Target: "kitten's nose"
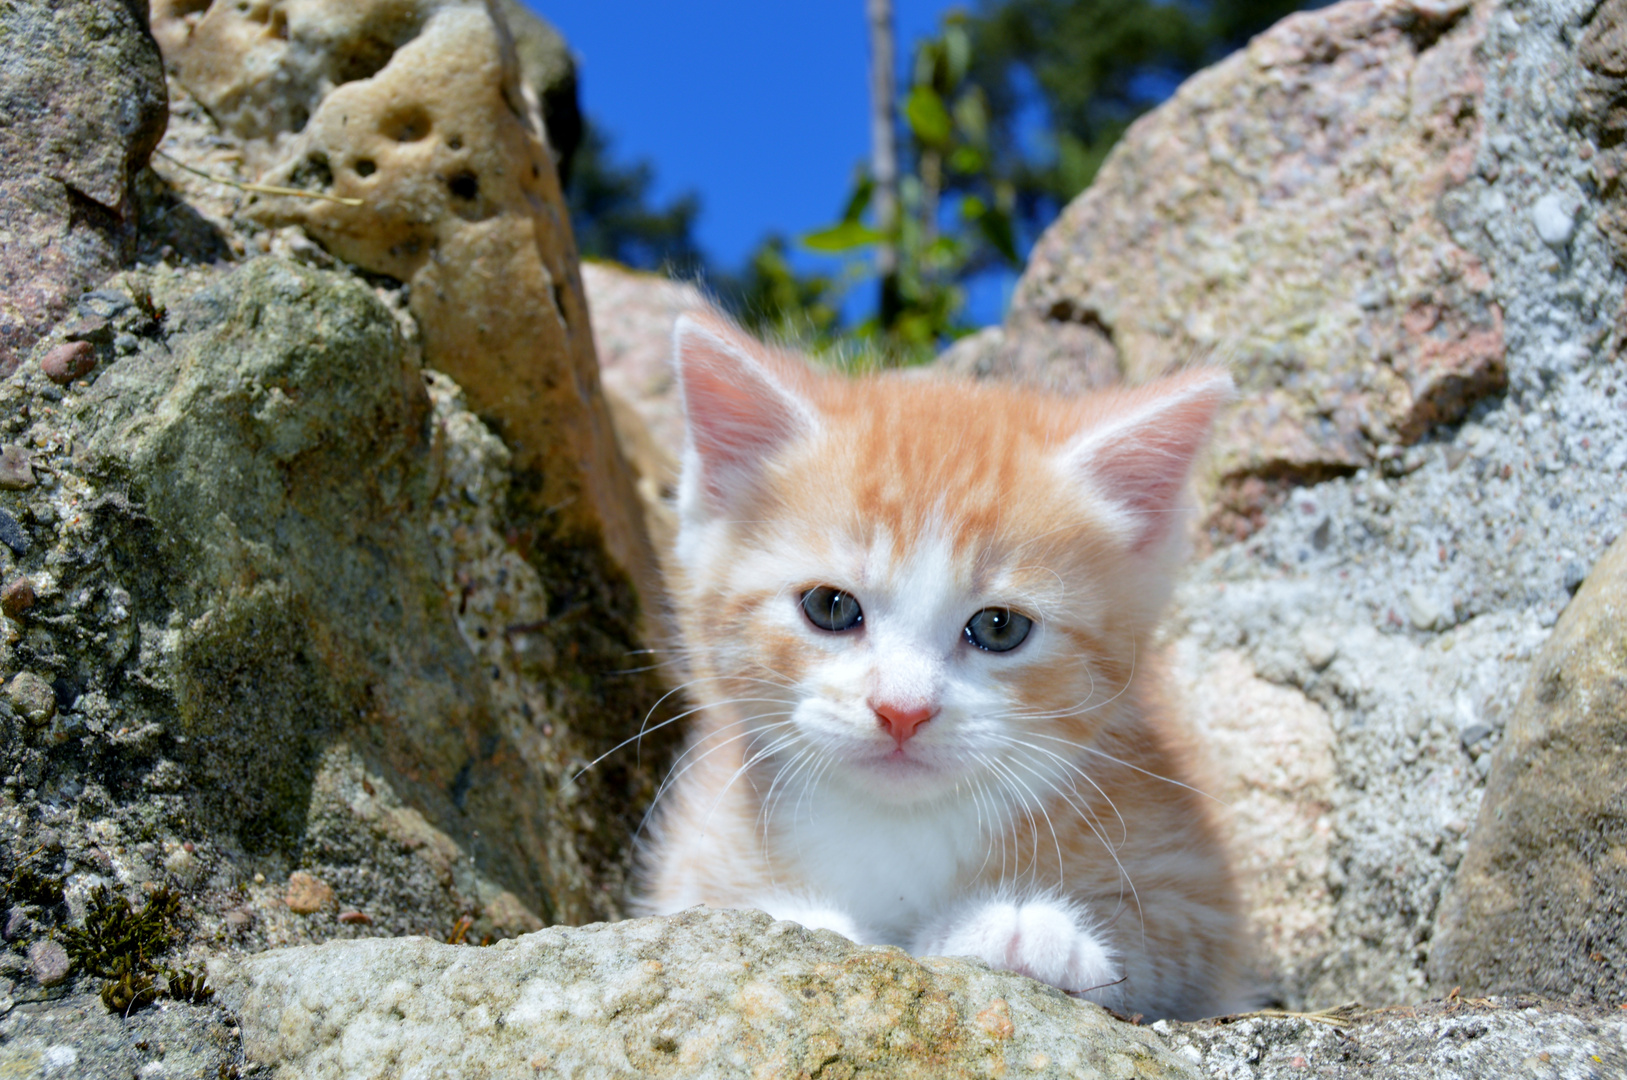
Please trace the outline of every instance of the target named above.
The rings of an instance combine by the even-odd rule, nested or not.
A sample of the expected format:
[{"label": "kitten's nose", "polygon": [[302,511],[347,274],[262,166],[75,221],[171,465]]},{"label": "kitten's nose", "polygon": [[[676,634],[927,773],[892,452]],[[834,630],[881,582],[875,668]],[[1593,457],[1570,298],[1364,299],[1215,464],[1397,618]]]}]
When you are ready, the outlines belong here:
[{"label": "kitten's nose", "polygon": [[903,707],[885,703],[876,704],[873,700],[870,704],[882,726],[888,730],[900,747],[910,738],[920,726],[935,716],[938,710],[932,706]]}]

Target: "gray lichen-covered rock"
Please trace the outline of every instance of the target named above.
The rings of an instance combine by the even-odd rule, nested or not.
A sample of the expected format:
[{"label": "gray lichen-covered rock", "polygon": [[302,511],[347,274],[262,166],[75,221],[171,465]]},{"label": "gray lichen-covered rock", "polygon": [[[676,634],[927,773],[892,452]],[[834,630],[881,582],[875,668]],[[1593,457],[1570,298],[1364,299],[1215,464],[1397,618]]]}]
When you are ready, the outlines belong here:
[{"label": "gray lichen-covered rock", "polygon": [[1474,993],[1520,991],[1627,1001],[1627,539],[1619,539],[1592,570],[1536,660],[1492,760],[1485,797],[1431,950],[1431,974],[1439,985],[1457,984]]},{"label": "gray lichen-covered rock", "polygon": [[880,1077],[929,1080],[987,1076],[1196,1078],[1200,1073],[1162,1047],[1152,1033],[1027,979],[964,960],[917,960],[894,948],[864,947],[761,914],[696,909],[672,917],[540,932],[483,949],[458,948],[422,939],[333,943],[216,962],[210,973],[242,1025],[245,1055],[282,1078],[361,1080],[416,1075],[511,1077]]},{"label": "gray lichen-covered rock", "polygon": [[1157,1022],[1151,1026],[1178,1055],[1191,1062],[1200,1074],[1218,1079],[1297,1080],[1306,1076],[1337,1080],[1505,1080],[1514,1076],[1561,1080],[1602,1080],[1627,1074],[1627,1018],[1618,1011],[1563,1005],[1541,999],[1504,997],[1493,999],[1457,999],[1420,1006],[1374,1010],[1351,1008],[1314,1016],[1249,1016],[1196,1023]]},{"label": "gray lichen-covered rock", "polygon": [[[579,658],[625,652],[561,605],[580,592],[568,565],[525,560],[503,537],[510,457],[446,378],[420,368],[384,291],[345,275],[268,257],[229,271],[127,272],[100,295],[130,347],[111,350],[95,381],[58,389],[34,372],[0,385],[0,436],[32,446],[42,483],[0,499],[31,540],[26,556],[0,555],[0,577],[27,576],[36,601],[0,626],[0,674],[16,692],[0,697],[6,872],[40,876],[40,888],[8,899],[42,920],[38,933],[77,915],[95,884],[176,883],[188,899],[194,940],[250,947],[364,933],[451,932],[463,916],[472,939],[617,914],[637,806],[650,790],[651,770],[619,758],[574,781],[576,771],[636,728],[654,695],[644,679],[585,680]],[[293,871],[324,882],[332,902],[301,906],[287,900]]]},{"label": "gray lichen-covered rock", "polygon": [[42,334],[67,313],[74,298],[117,270],[133,249],[137,224],[130,197],[132,180],[163,133],[167,111],[161,60],[144,24],[144,4],[98,0],[25,0],[0,5],[0,233],[0,379],[12,373]]}]

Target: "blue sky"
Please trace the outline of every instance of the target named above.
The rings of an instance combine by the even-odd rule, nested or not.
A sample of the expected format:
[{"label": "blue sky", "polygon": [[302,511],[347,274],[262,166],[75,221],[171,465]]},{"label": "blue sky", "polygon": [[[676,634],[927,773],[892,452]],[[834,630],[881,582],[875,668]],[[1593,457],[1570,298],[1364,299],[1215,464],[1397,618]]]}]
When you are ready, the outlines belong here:
[{"label": "blue sky", "polygon": [[[652,0],[525,0],[561,31],[578,57],[583,109],[610,136],[617,161],[650,160],[656,169],[658,201],[692,190],[704,201],[696,232],[704,249],[721,265],[738,268],[759,239],[771,230],[794,236],[831,223],[838,215],[855,167],[868,154],[867,35],[863,0],[708,0],[688,3]],[[894,0],[901,78],[914,41],[934,31],[943,12],[970,5],[942,0]],[[982,288],[971,306],[975,322],[996,321],[1008,282]]]}]

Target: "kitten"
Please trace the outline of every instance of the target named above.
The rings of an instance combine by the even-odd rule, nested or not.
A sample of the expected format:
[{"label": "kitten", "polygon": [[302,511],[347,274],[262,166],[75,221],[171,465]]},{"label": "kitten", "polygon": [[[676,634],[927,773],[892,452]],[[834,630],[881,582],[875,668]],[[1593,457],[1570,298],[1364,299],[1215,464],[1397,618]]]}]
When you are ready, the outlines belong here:
[{"label": "kitten", "polygon": [[697,708],[694,732],[659,801],[647,854],[644,909],[667,914],[696,904],[753,908],[867,943],[894,943],[920,955],[971,955],[1118,1009],[1153,1016],[1210,1016],[1235,1004],[1241,930],[1233,882],[1204,798],[1188,785],[1147,649],[1180,552],[1186,475],[1232,385],[1224,373],[1199,369],[1147,387],[1075,399],[900,373],[841,379],[756,342],[711,312],[681,318],[674,353],[687,421],[672,586]]}]

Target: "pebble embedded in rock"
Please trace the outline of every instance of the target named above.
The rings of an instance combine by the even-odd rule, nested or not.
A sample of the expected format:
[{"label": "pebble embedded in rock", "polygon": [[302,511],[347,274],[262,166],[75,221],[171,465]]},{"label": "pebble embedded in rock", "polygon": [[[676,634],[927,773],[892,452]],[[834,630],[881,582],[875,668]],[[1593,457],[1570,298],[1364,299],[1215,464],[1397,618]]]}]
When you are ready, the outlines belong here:
[{"label": "pebble embedded in rock", "polygon": [[14,941],[23,936],[28,930],[32,921],[22,908],[12,908],[6,915],[3,926],[3,936],[6,941]]},{"label": "pebble embedded in rock", "polygon": [[50,721],[56,710],[56,695],[50,683],[34,672],[24,671],[15,676],[7,687],[7,695],[14,709],[31,725],[42,726]]},{"label": "pebble embedded in rock", "polygon": [[333,904],[334,896],[332,887],[323,880],[303,871],[296,871],[290,875],[285,900],[287,907],[292,911],[299,914],[312,914]]},{"label": "pebble embedded in rock", "polygon": [[1549,193],[1537,201],[1530,211],[1532,220],[1542,241],[1553,249],[1562,248],[1569,243],[1574,233],[1575,223],[1575,212],[1558,193]]},{"label": "pebble embedded in rock", "polygon": [[26,490],[34,486],[37,482],[32,470],[30,455],[23,447],[14,445],[0,447],[0,489],[9,490]]},{"label": "pebble embedded in rock", "polygon": [[31,545],[29,539],[19,523],[6,511],[0,509],[0,543],[4,543],[8,547],[17,555],[25,555]]},{"label": "pebble embedded in rock", "polygon": [[61,344],[49,350],[41,363],[42,372],[57,385],[65,385],[87,374],[96,367],[95,348],[87,342],[79,341]]},{"label": "pebble embedded in rock", "polygon": [[19,578],[7,584],[0,591],[0,612],[14,619],[33,606],[37,598],[31,581],[26,578]]},{"label": "pebble embedded in rock", "polygon": [[62,945],[52,940],[42,940],[31,946],[28,952],[28,963],[30,973],[40,985],[47,987],[55,986],[67,980],[71,966],[71,961]]}]

